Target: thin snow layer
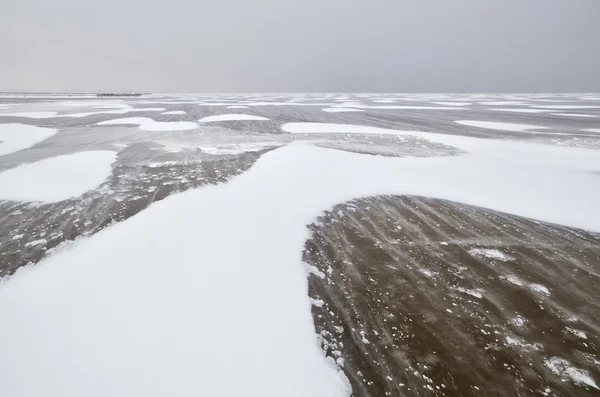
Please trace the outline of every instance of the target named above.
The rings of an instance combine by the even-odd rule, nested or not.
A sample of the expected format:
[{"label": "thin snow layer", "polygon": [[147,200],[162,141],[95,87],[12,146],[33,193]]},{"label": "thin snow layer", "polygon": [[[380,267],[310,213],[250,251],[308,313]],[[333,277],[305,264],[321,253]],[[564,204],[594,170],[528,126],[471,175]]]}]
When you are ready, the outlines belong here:
[{"label": "thin snow layer", "polygon": [[168,111],[161,114],[165,115],[181,115],[186,114],[186,112],[181,110],[177,110],[173,111]]},{"label": "thin snow layer", "polygon": [[400,135],[404,133],[403,131],[374,127],[345,124],[325,123],[309,123],[301,122],[299,123],[287,123],[282,126],[283,131],[291,133],[332,133],[355,134],[377,134]]},{"label": "thin snow layer", "polygon": [[508,261],[512,259],[512,258],[501,251],[496,249],[474,248],[468,251],[470,254],[477,257],[482,257],[490,259],[494,259],[502,261]]},{"label": "thin snow layer", "polygon": [[233,144],[227,144],[208,146],[199,146],[198,148],[204,152],[208,154],[217,155],[230,155],[263,150],[267,148],[277,147],[283,144],[276,142],[272,142],[270,143],[266,142],[264,143]]},{"label": "thin snow layer", "polygon": [[95,189],[111,175],[111,167],[116,158],[116,152],[110,151],[85,151],[72,154],[54,157],[19,166],[0,173],[0,200],[43,202],[51,203],[79,196],[88,191]]},{"label": "thin snow layer", "polygon": [[445,106],[467,106],[473,104],[470,102],[457,102],[452,101],[448,102],[431,102],[434,104]]},{"label": "thin snow layer", "polygon": [[538,105],[533,107],[544,109],[570,110],[575,109],[600,109],[600,106],[594,105]]},{"label": "thin snow layer", "polygon": [[35,145],[36,144],[54,135],[59,130],[51,128],[47,128],[15,123],[9,123],[7,124],[0,124],[0,156],[19,151]]},{"label": "thin snow layer", "polygon": [[194,122],[181,121],[171,122],[159,122],[149,118],[141,117],[133,117],[129,118],[123,118],[104,121],[97,123],[97,125],[129,125],[131,124],[138,125],[141,130],[150,131],[169,131],[190,130],[198,128],[198,125]]},{"label": "thin snow layer", "polygon": [[588,114],[569,113],[550,113],[553,115],[561,116],[574,117],[591,118],[595,118],[600,117],[600,116]]},{"label": "thin snow layer", "polygon": [[587,129],[583,129],[583,131],[595,133],[600,133],[600,128],[591,128]]},{"label": "thin snow layer", "polygon": [[199,122],[207,122],[230,121],[268,121],[269,119],[265,117],[245,114],[224,114],[220,115],[207,116],[199,120]]},{"label": "thin snow layer", "polygon": [[351,393],[346,380],[319,348],[314,328],[302,251],[309,234],[306,226],[335,204],[359,197],[380,194],[414,194],[453,200],[571,226],[600,231],[600,213],[596,210],[600,187],[592,171],[599,171],[596,150],[413,132],[406,133],[457,147],[469,154],[431,158],[370,156],[294,143],[263,155],[249,170],[228,182],[170,196],[134,216],[56,253],[35,266],[24,268],[0,285],[0,394],[15,397],[27,395],[94,396],[118,395],[171,396],[207,395],[214,396],[347,396]]},{"label": "thin snow layer", "polygon": [[332,107],[334,108],[326,108],[322,109],[323,111],[331,113],[354,112],[360,112],[364,111],[360,109],[348,108],[338,108]]},{"label": "thin snow layer", "polygon": [[459,120],[454,122],[462,125],[475,127],[489,129],[505,131],[518,132],[526,132],[531,129],[543,129],[547,127],[542,127],[530,125],[519,124],[499,122],[480,121],[472,120]]},{"label": "thin snow layer", "polygon": [[228,109],[243,109],[248,108],[248,106],[240,105],[233,105],[231,106],[227,106]]}]

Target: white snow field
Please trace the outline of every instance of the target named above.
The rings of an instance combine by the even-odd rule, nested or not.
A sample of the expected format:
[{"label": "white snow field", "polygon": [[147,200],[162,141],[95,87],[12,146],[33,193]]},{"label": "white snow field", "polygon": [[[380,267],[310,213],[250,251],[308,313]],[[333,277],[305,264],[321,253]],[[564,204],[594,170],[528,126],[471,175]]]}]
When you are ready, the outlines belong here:
[{"label": "white snow field", "polygon": [[254,115],[244,114],[222,114],[218,115],[208,116],[201,119],[198,121],[204,123],[208,122],[231,121],[268,121],[268,118]]},{"label": "white snow field", "polygon": [[72,154],[53,157],[35,162],[22,165],[0,172],[0,200],[26,201],[51,203],[79,196],[88,191],[97,188],[111,173],[111,167],[116,158],[116,152],[110,151],[85,151]]},{"label": "white snow field", "polygon": [[335,132],[383,133],[415,136],[455,147],[466,153],[458,156],[394,158],[359,154],[295,143],[264,154],[249,170],[224,184],[209,186],[166,197],[135,216],[55,253],[35,266],[23,268],[0,285],[0,396],[209,396],[314,397],[350,396],[349,384],[330,359],[326,359],[316,339],[302,250],[309,233],[306,225],[336,204],[360,197],[381,194],[414,194],[451,200],[600,232],[600,214],[597,210],[597,199],[600,195],[598,151],[587,149],[415,132],[405,132],[359,126],[318,123],[290,123],[281,128],[294,133]]},{"label": "white snow field", "polygon": [[98,125],[128,125],[133,124],[139,126],[140,130],[151,131],[173,131],[190,130],[198,128],[198,125],[194,122],[181,121],[169,122],[159,122],[149,118],[141,117],[133,117],[129,118],[123,118],[104,121],[95,124]]},{"label": "white snow field", "polygon": [[499,122],[481,121],[471,120],[459,120],[455,122],[461,125],[469,126],[487,129],[515,132],[530,132],[527,130],[534,129],[546,129],[544,127],[529,125],[511,123]]},{"label": "white snow field", "polygon": [[15,123],[9,123],[5,124],[0,124],[0,156],[19,151],[31,147],[40,142],[54,135],[59,130],[52,128],[47,128],[28,125]]}]

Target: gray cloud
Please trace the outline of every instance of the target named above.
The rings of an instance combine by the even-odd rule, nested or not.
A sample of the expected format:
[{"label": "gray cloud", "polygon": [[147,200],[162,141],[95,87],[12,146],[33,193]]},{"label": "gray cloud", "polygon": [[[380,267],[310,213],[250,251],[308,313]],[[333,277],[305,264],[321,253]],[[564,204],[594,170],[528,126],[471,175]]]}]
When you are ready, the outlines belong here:
[{"label": "gray cloud", "polygon": [[159,92],[387,91],[404,92],[447,92],[600,91],[600,55],[598,39],[600,35],[600,2],[596,0],[526,0],[302,0],[288,1],[266,0],[169,0],[92,1],[76,0],[4,0],[0,6],[0,90],[73,91],[104,90],[108,91],[139,90]]}]

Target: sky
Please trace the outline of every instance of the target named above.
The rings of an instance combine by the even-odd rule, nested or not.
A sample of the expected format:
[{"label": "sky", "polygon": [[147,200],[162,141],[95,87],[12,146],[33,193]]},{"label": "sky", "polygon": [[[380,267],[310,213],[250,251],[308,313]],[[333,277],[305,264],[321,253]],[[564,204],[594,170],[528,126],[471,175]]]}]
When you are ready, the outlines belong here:
[{"label": "sky", "polygon": [[212,92],[600,92],[600,0],[211,0],[1,0],[0,5],[0,91],[77,91]]}]

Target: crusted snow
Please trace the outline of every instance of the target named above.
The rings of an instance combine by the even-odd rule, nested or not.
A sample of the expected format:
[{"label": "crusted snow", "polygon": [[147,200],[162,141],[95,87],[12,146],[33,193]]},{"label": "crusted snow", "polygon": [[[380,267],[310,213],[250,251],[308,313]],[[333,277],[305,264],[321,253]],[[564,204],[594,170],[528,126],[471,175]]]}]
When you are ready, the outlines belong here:
[{"label": "crusted snow", "polygon": [[208,122],[229,121],[265,121],[270,119],[260,116],[245,114],[222,114],[218,115],[208,116],[203,118],[198,121],[201,122]]},{"label": "crusted snow", "polygon": [[150,131],[167,131],[190,130],[198,128],[198,125],[194,122],[183,121],[167,122],[159,122],[149,118],[141,117],[133,117],[129,118],[123,118],[104,121],[95,124],[98,125],[132,125],[130,124],[138,125],[141,130]]},{"label": "crusted snow", "polygon": [[0,173],[0,200],[44,202],[56,202],[79,196],[88,191],[96,188],[110,176],[112,163],[116,160],[116,152],[110,151],[85,151],[72,154],[53,157],[15,167]]},{"label": "crusted snow", "polygon": [[518,132],[525,132],[531,129],[543,129],[546,127],[541,127],[537,126],[520,124],[500,122],[481,121],[471,120],[457,120],[456,123],[467,126],[489,129],[505,131]]},{"label": "crusted snow", "polygon": [[[226,183],[172,195],[129,218],[46,258],[35,266],[23,268],[0,285],[0,387],[5,395],[105,396],[109,395],[186,396],[208,393],[212,396],[350,396],[350,387],[331,359],[327,361],[316,340],[306,273],[323,274],[301,262],[305,241],[310,235],[306,225],[337,204],[359,197],[381,194],[414,194],[456,201],[546,221],[597,231],[600,227],[597,199],[600,195],[598,151],[586,149],[415,132],[394,131],[455,147],[468,154],[427,158],[370,156],[295,143],[266,153],[250,169]],[[283,127],[296,133],[328,132],[393,133],[362,126],[327,125],[320,123],[294,123]],[[571,377],[595,386],[592,380],[578,369]]]},{"label": "crusted snow", "polygon": [[7,124],[0,124],[0,156],[19,151],[30,147],[56,134],[57,129],[40,127],[15,123],[9,123]]},{"label": "crusted snow", "polygon": [[556,375],[560,376],[562,378],[568,378],[576,384],[579,385],[586,385],[594,388],[600,390],[600,389],[587,371],[573,367],[567,360],[557,357],[553,357],[544,361],[546,366]]}]

